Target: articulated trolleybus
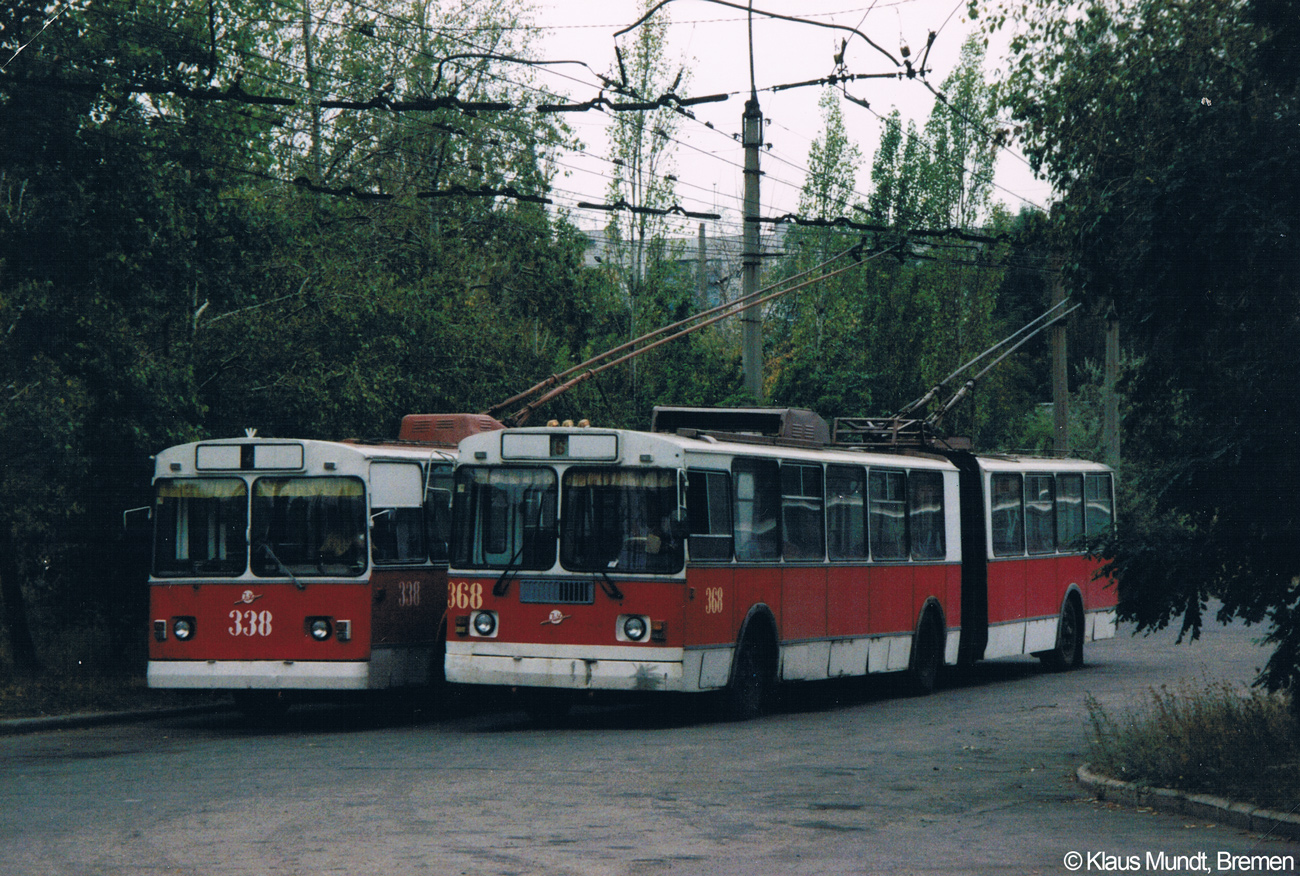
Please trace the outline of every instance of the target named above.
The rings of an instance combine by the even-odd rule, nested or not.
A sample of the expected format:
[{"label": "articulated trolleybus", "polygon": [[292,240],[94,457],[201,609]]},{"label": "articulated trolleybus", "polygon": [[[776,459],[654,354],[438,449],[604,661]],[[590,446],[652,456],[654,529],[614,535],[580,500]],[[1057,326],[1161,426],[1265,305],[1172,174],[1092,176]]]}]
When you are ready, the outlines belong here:
[{"label": "articulated trolleybus", "polygon": [[719,691],[724,714],[735,719],[756,715],[776,682],[906,671],[919,691],[931,690],[941,666],[1030,653],[1061,669],[1082,664],[1084,641],[1114,636],[1116,593],[1082,549],[1083,539],[1112,525],[1113,473],[1103,465],[1074,460],[979,456],[964,450],[876,450],[830,443],[828,424],[810,412],[764,409],[658,409],[652,432],[564,427],[510,429],[468,437],[460,443],[454,488],[446,659],[448,681],[517,687],[536,711],[562,710],[577,691]]},{"label": "articulated trolleybus", "polygon": [[153,560],[150,581],[151,635],[147,675],[149,687],[229,690],[246,711],[280,711],[293,696],[424,685],[440,677],[446,589],[446,551],[454,445],[462,436],[501,425],[480,415],[412,415],[404,418],[398,441],[375,443],[248,438],[197,442],[169,448],[156,456]]}]

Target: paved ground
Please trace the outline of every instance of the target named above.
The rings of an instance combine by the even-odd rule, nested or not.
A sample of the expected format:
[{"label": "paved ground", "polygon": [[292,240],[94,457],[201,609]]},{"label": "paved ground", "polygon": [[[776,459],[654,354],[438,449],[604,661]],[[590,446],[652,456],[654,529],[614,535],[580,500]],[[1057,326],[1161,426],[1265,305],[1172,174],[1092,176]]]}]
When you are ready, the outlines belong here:
[{"label": "paved ground", "polygon": [[7,874],[300,874],[324,872],[379,874],[641,874],[1034,873],[1113,872],[1136,856],[1145,873],[1148,852],[1218,863],[1218,854],[1300,856],[1300,846],[1199,821],[1093,802],[1072,778],[1086,754],[1085,695],[1117,709],[1153,685],[1213,679],[1248,681],[1267,655],[1252,643],[1254,630],[1211,628],[1199,644],[1174,646],[1172,634],[1089,644],[1087,668],[1056,676],[1029,660],[986,664],[927,698],[906,698],[890,683],[820,684],[794,689],[779,713],[745,724],[708,724],[686,704],[582,708],[566,728],[537,730],[518,712],[471,694],[413,716],[409,706],[298,709],[279,727],[252,727],[230,713],[0,738],[0,872]]}]

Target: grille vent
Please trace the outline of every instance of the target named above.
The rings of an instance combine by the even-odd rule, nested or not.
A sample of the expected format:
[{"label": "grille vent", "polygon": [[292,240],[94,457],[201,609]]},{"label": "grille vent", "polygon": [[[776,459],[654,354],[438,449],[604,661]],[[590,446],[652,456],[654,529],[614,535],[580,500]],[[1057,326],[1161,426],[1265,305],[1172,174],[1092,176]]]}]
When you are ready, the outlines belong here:
[{"label": "grille vent", "polygon": [[525,579],[520,582],[520,599],[521,603],[542,604],[592,604],[594,600],[594,582],[589,580],[559,580],[553,579],[535,580]]}]

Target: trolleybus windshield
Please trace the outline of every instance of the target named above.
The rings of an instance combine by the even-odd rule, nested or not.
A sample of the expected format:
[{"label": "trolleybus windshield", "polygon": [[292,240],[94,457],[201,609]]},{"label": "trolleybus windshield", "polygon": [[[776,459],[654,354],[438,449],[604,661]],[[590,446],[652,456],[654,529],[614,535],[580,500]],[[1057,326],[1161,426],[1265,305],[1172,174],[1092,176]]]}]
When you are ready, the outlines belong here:
[{"label": "trolleybus windshield", "polygon": [[556,544],[557,477],[553,469],[536,467],[496,468],[465,467],[456,472],[453,501],[452,565],[468,568],[487,568],[535,570],[548,570],[555,564]]},{"label": "trolleybus windshield", "polygon": [[359,479],[344,477],[262,477],[254,482],[252,501],[252,570],[255,575],[272,577],[293,576],[355,576],[363,573],[367,565],[366,530],[366,510],[363,484]]},{"label": "trolleybus windshield", "polygon": [[678,501],[676,472],[671,470],[608,468],[572,468],[565,472],[563,483],[563,521],[561,535],[561,564],[570,571],[611,571],[671,574],[681,570],[684,562],[683,540],[674,524]]},{"label": "trolleybus windshield", "polygon": [[234,577],[243,574],[247,564],[247,553],[245,541],[248,502],[246,482],[237,478],[215,478],[211,479],[166,479],[157,481],[155,502],[156,530],[153,572],[159,577],[199,576]]}]

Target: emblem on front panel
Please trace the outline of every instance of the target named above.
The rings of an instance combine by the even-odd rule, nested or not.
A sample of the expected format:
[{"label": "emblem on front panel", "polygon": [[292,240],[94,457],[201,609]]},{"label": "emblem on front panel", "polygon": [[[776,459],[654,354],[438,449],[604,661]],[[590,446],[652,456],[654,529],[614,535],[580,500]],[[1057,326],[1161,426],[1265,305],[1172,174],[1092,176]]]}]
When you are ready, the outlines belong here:
[{"label": "emblem on front panel", "polygon": [[257,599],[261,598],[263,594],[255,594],[250,590],[244,590],[239,600],[238,600],[233,604],[251,604]]},{"label": "emblem on front panel", "polygon": [[556,609],[551,611],[547,619],[541,622],[542,625],[551,624],[558,625],[563,621],[571,617],[571,615],[564,615],[560,610]]}]

